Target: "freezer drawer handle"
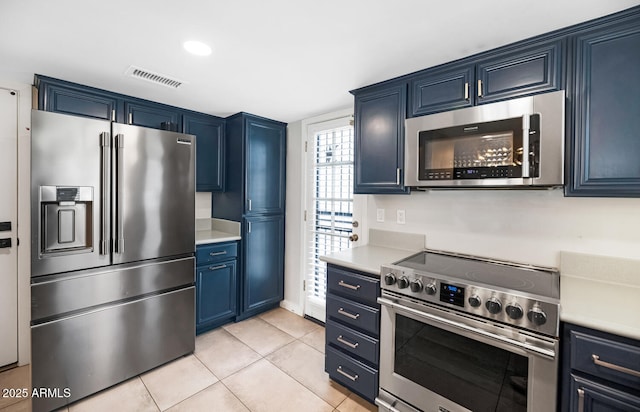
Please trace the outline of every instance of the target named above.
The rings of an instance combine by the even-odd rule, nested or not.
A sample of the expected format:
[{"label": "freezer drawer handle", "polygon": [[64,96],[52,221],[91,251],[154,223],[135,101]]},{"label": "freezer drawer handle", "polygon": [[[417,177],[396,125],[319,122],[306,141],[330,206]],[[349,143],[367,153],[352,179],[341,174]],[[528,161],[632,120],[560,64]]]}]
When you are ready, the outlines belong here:
[{"label": "freezer drawer handle", "polygon": [[358,319],[360,315],[359,313],[355,314],[352,314],[346,311],[342,308],[339,308],[338,313],[342,315],[350,318],[356,320]]},{"label": "freezer drawer handle", "polygon": [[638,371],[621,366],[600,360],[600,358],[598,355],[592,354],[592,359],[594,364],[610,369],[630,375],[636,377],[640,377],[640,371]]},{"label": "freezer drawer handle", "polygon": [[353,375],[351,375],[346,372],[342,369],[342,366],[338,366],[337,370],[336,371],[342,375],[355,382],[358,378],[359,377],[357,374]]},{"label": "freezer drawer handle", "polygon": [[359,343],[358,342],[352,343],[344,339],[342,335],[340,335],[335,339],[339,342],[353,349],[356,349],[359,345]]},{"label": "freezer drawer handle", "polygon": [[216,256],[223,255],[227,254],[227,251],[221,251],[219,252],[210,252],[210,256]]},{"label": "freezer drawer handle", "polygon": [[356,290],[357,291],[362,286],[358,285],[352,285],[347,283],[342,280],[340,280],[338,284],[338,285],[352,290]]}]

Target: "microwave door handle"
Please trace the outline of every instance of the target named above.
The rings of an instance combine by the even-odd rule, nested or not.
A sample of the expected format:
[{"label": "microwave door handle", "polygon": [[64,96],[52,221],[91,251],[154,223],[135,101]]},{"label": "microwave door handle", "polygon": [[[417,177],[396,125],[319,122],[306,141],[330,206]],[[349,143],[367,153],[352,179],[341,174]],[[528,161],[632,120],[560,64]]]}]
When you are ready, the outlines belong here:
[{"label": "microwave door handle", "polygon": [[530,160],[530,147],[529,143],[530,121],[530,116],[526,113],[522,118],[522,166],[522,178],[530,178],[530,166],[529,168]]}]

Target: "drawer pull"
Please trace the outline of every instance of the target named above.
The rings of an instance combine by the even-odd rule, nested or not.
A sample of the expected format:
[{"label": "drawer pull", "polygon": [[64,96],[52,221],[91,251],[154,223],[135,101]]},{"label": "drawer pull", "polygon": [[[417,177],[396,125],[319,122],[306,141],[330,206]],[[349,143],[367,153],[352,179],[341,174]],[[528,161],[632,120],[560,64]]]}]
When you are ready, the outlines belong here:
[{"label": "drawer pull", "polygon": [[347,283],[342,280],[340,280],[338,284],[338,285],[352,290],[356,290],[357,291],[362,286],[358,285],[352,285]]},{"label": "drawer pull", "polygon": [[355,382],[358,378],[358,375],[353,376],[349,374],[342,369],[342,366],[338,366],[338,367],[336,371],[342,375]]},{"label": "drawer pull", "polygon": [[601,361],[598,355],[592,354],[592,357],[594,364],[610,369],[630,375],[636,377],[640,377],[640,371],[638,371],[621,366],[607,362]]},{"label": "drawer pull", "polygon": [[211,272],[212,271],[225,268],[228,266],[225,265],[221,265],[217,266],[211,266],[208,268]]},{"label": "drawer pull", "polygon": [[359,318],[360,314],[358,313],[356,314],[352,314],[346,311],[342,308],[339,308],[338,313],[345,316],[350,318],[356,320]]},{"label": "drawer pull", "polygon": [[336,340],[339,342],[351,348],[356,349],[359,345],[359,343],[358,342],[354,343],[348,342],[348,341],[344,339],[342,335],[341,335],[336,338]]},{"label": "drawer pull", "polygon": [[211,257],[212,256],[216,256],[223,255],[227,254],[227,251],[221,251],[219,252],[213,252],[209,253]]},{"label": "drawer pull", "polygon": [[578,388],[577,390],[578,396],[578,405],[577,412],[584,412],[584,391],[582,388]]}]

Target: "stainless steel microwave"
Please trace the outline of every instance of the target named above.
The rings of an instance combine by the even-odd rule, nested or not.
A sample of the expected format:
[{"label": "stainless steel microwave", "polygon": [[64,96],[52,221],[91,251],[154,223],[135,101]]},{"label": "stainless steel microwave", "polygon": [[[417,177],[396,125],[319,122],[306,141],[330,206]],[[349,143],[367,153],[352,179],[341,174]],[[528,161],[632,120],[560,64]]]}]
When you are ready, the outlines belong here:
[{"label": "stainless steel microwave", "polygon": [[405,185],[412,187],[450,188],[481,187],[487,188],[550,187],[563,185],[564,132],[565,126],[565,95],[563,90],[495,103],[407,119],[405,125]]}]

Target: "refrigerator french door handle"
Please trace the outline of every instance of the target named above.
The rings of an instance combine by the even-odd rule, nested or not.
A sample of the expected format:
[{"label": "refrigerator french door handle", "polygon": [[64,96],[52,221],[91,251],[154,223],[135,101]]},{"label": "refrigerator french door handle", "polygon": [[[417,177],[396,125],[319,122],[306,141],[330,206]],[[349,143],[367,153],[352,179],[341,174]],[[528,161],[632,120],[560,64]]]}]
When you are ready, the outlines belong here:
[{"label": "refrigerator french door handle", "polygon": [[118,134],[115,139],[116,157],[116,189],[115,193],[116,199],[116,228],[115,251],[116,254],[124,254],[124,230],[123,207],[124,169],[124,134]]},{"label": "refrigerator french door handle", "polygon": [[110,195],[110,164],[111,142],[111,135],[107,132],[103,132],[100,137],[101,141],[100,140],[102,155],[102,182],[101,205],[101,235],[99,251],[99,255],[106,255],[110,253],[109,247],[110,241],[109,215]]}]

